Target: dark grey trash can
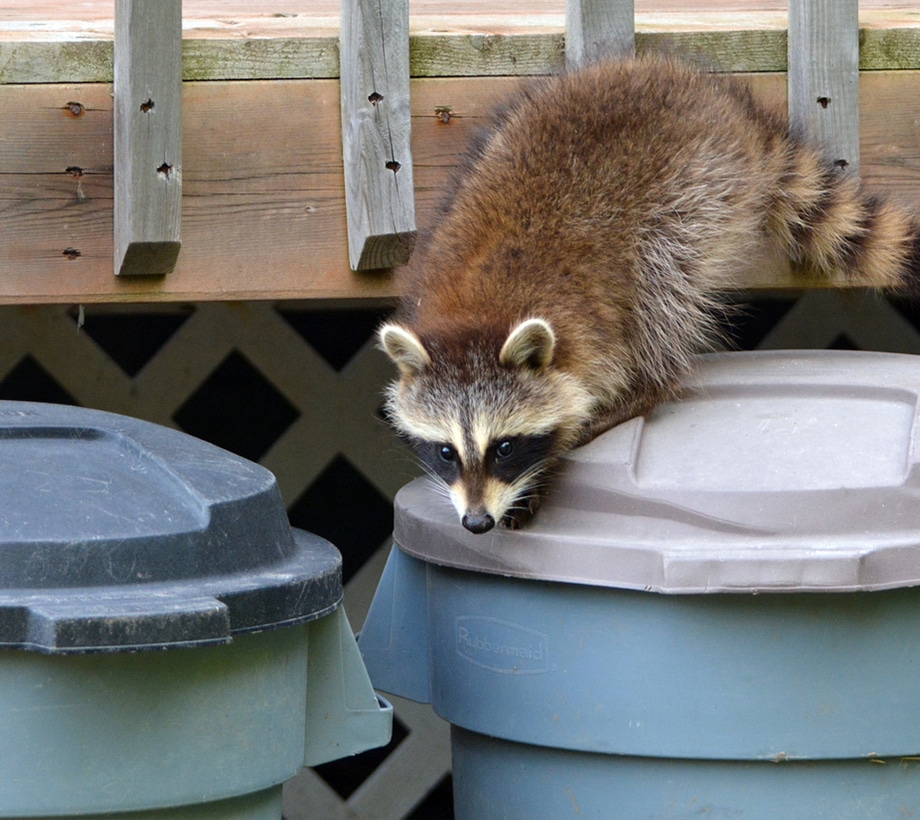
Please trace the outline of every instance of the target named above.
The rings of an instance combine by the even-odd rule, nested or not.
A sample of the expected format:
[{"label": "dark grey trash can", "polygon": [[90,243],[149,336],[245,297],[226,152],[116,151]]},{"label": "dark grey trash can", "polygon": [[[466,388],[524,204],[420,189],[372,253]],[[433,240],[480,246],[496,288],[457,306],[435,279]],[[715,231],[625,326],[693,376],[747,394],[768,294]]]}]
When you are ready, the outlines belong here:
[{"label": "dark grey trash can", "polygon": [[428,703],[452,725],[455,801],[458,818],[731,818],[864,820],[920,814],[920,358],[885,354],[808,352],[707,356],[681,401],[618,427],[571,455],[546,505],[529,529],[473,536],[457,525],[455,513],[424,480],[409,485],[398,495],[394,549],[359,641],[372,680],[379,689]]},{"label": "dark grey trash can", "polygon": [[116,415],[53,405],[0,402],[0,817],[87,816],[179,818],[280,818],[282,783],[303,768],[387,743],[392,709],[376,700],[342,608],[341,558],[332,544],[290,528],[274,477],[259,466],[176,431]]}]

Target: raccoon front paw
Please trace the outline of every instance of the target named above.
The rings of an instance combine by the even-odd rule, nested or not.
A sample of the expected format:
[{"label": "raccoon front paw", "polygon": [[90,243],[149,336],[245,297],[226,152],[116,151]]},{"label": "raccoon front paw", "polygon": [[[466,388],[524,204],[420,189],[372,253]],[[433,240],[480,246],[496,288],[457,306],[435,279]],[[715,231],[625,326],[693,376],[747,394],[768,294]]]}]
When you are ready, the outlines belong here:
[{"label": "raccoon front paw", "polygon": [[526,525],[536,513],[541,503],[541,498],[534,496],[528,500],[516,506],[507,512],[500,522],[505,528],[513,530],[520,529]]}]

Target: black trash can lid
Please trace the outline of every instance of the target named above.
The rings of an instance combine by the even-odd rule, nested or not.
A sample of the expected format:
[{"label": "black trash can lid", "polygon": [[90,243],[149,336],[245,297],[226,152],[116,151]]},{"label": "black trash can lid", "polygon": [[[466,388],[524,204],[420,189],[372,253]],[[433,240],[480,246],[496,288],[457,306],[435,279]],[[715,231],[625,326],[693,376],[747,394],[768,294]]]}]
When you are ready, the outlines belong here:
[{"label": "black trash can lid", "polygon": [[132,650],[228,643],[233,635],[306,622],[334,610],[342,600],[341,556],[329,542],[290,527],[275,478],[268,470],[214,446],[171,429],[119,415],[57,405],[0,401],[0,648],[24,648],[49,653]]},{"label": "black trash can lid", "polygon": [[535,520],[519,531],[498,529],[476,536],[460,527],[454,510],[424,478],[405,487],[396,498],[395,539],[405,552],[434,563],[505,576],[670,593],[858,591],[920,586],[920,356],[848,351],[729,353],[702,357],[680,400],[618,426],[568,456]]}]

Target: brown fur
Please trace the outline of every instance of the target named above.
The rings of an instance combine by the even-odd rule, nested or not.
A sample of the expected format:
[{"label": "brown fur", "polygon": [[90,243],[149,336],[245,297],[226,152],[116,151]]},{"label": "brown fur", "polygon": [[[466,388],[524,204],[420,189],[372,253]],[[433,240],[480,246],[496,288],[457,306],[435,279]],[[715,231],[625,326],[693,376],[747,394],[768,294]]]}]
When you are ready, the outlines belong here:
[{"label": "brown fur", "polygon": [[[711,339],[718,292],[732,288],[733,275],[765,234],[799,264],[840,285],[856,278],[881,288],[915,288],[920,258],[917,222],[897,207],[862,193],[858,185],[788,130],[783,114],[758,105],[741,84],[667,60],[639,59],[604,63],[524,88],[496,117],[492,130],[473,148],[432,232],[401,276],[402,304],[395,322],[412,331],[432,357],[432,370],[463,360],[473,341],[496,356],[512,327],[529,316],[546,320],[557,336],[551,362],[543,371],[570,374],[594,399],[589,413],[571,421],[558,449],[564,450],[673,395],[690,365],[690,357]],[[399,393],[413,378],[407,373],[391,395],[391,410],[399,427]],[[537,416],[541,407],[525,408]]]}]

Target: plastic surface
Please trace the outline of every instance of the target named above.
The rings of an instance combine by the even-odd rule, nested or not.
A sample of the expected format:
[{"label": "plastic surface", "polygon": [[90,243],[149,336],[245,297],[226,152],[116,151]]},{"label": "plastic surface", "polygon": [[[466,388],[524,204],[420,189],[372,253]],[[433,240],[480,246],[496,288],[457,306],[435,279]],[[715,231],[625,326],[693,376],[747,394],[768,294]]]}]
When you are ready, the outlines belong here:
[{"label": "plastic surface", "polygon": [[[359,641],[373,685],[385,692],[431,704],[440,717],[465,729],[523,743],[588,752],[630,756],[776,761],[911,756],[920,753],[920,687],[911,685],[920,662],[914,613],[920,610],[920,588],[846,594],[704,595],[670,596],[580,585],[527,581],[424,564],[394,548],[383,577],[396,576],[379,587]],[[393,628],[421,609],[423,634]]]},{"label": "plastic surface", "polygon": [[342,601],[341,559],[336,549],[320,538],[291,530],[274,476],[258,465],[176,431],[123,416],[70,407],[0,401],[0,648],[19,647],[49,653],[126,650],[226,643],[233,635],[305,622],[331,612]]},{"label": "plastic surface", "polygon": [[702,358],[680,401],[615,428],[570,455],[537,517],[521,531],[496,529],[482,536],[469,533],[458,524],[455,511],[426,478],[406,486],[397,497],[395,540],[407,553],[438,564],[509,576],[670,593],[708,593],[726,591],[858,591],[910,586],[920,583],[920,434],[917,427],[920,392],[920,357],[877,353],[813,351],[721,354]]},{"label": "plastic surface", "polygon": [[266,791],[204,804],[145,810],[136,812],[107,812],[104,816],[104,820],[278,820],[282,815],[282,786],[276,786]]},{"label": "plastic surface", "polygon": [[238,637],[230,645],[205,647],[190,651],[120,653],[62,656],[25,652],[0,652],[0,737],[0,817],[100,816],[105,814],[211,803],[270,788],[293,776],[303,764],[309,625]]},{"label": "plastic surface", "polygon": [[[871,820],[920,814],[920,687],[913,684],[920,661],[915,614],[920,608],[920,588],[857,593],[664,595],[610,588],[516,579],[425,564],[394,548],[359,641],[372,680],[379,689],[426,702],[452,726],[455,810],[457,818],[666,817],[718,817]],[[399,626],[420,610],[426,637]]]},{"label": "plastic surface", "polygon": [[390,737],[392,707],[379,703],[358,657],[357,647],[342,606],[326,616],[300,626],[237,637],[231,644],[186,651],[94,654],[61,656],[26,652],[0,652],[0,817],[102,816],[134,817],[133,812],[150,812],[150,818],[280,818],[280,785],[304,767],[385,745]]},{"label": "plastic surface", "polygon": [[620,757],[575,753],[513,743],[452,728],[453,782],[456,820],[507,820],[514,817],[529,820],[582,820],[586,818],[624,818],[640,820],[886,820],[917,815],[920,769],[914,759],[843,760],[784,763],[737,761],[707,761]]},{"label": "plastic surface", "polygon": [[310,653],[309,657],[305,740],[303,766],[314,766],[371,749],[385,746],[391,738],[393,706],[375,694],[343,608],[329,616],[310,624]]},{"label": "plastic surface", "polygon": [[427,580],[427,565],[394,547],[389,555],[358,641],[361,654],[376,688],[422,703],[430,703],[429,665],[430,661]]}]

